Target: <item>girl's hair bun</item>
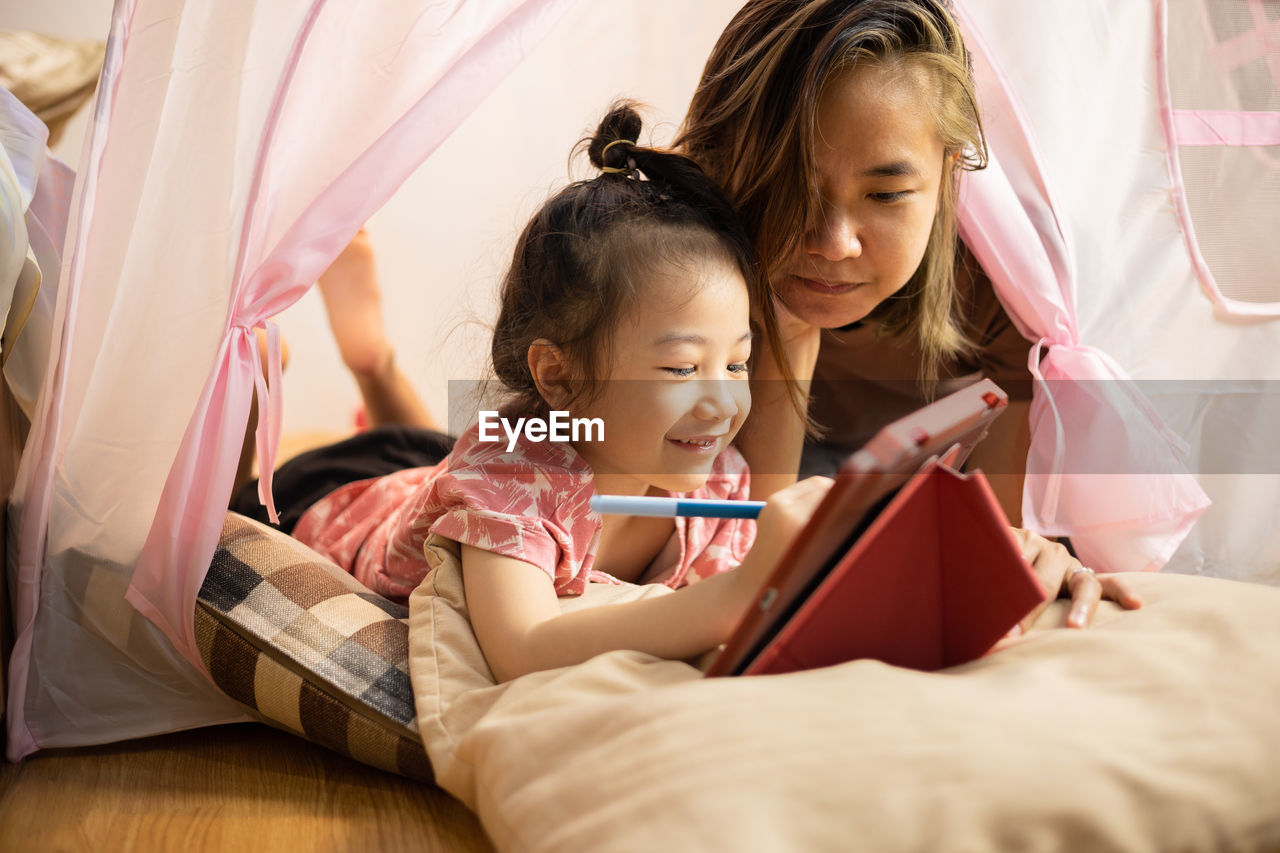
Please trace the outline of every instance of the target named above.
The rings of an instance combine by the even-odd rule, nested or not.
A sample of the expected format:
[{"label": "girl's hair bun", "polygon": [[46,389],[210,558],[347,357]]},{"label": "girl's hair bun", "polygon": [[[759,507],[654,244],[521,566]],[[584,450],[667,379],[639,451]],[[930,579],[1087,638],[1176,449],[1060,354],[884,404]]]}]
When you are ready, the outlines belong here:
[{"label": "girl's hair bun", "polygon": [[[682,154],[638,144],[642,123],[637,103],[621,100],[611,106],[592,137],[578,141],[575,154],[586,148],[590,162],[604,174],[565,186],[539,209],[521,234],[502,287],[501,307],[491,347],[491,362],[498,378],[513,396],[511,404],[518,411],[545,417],[553,402],[543,397],[529,367],[529,351],[541,338],[559,349],[574,387],[570,400],[555,403],[559,409],[599,393],[605,380],[602,365],[613,364],[611,340],[620,318],[637,304],[638,295],[664,263],[689,272],[696,261],[730,263],[748,284],[753,308],[774,352],[783,352],[766,280],[758,273],[753,246],[725,195],[695,162]],[[792,390],[797,413],[804,415],[802,392]],[[784,376],[798,389],[785,364]]]},{"label": "girl's hair bun", "polygon": [[642,126],[642,119],[633,101],[621,101],[614,104],[599,125],[587,151],[590,162],[598,169],[613,171],[626,171],[633,167],[628,164],[629,150],[637,144]]}]

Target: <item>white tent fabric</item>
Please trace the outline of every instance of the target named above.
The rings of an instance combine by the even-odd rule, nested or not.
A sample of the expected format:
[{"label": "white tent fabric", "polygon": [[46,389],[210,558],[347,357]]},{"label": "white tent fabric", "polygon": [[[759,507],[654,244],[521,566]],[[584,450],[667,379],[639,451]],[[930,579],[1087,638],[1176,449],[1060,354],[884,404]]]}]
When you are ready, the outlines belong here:
[{"label": "white tent fabric", "polygon": [[[7,311],[0,326],[4,334],[2,359],[4,378],[21,409],[30,419],[44,376],[52,331],[51,326],[62,242],[74,179],[73,170],[44,150],[48,132],[44,125],[10,93],[0,89],[0,284],[0,311]],[[45,277],[52,279],[45,287]]]},{"label": "white tent fabric", "polygon": [[[159,715],[168,730],[240,717],[200,675],[191,622],[195,597],[216,543],[255,383],[265,404],[257,444],[264,469],[271,469],[279,419],[279,349],[272,346],[265,389],[252,330],[297,298],[365,221],[569,5],[566,0],[442,4],[275,2],[239,6],[233,15],[220,3],[124,0],[115,8],[97,108],[81,177],[61,292],[62,336],[13,496],[21,511],[15,646],[9,702],[9,754],[16,758],[37,748],[152,733]],[[120,607],[121,584],[130,584],[129,599],[169,637]]]},{"label": "white tent fabric", "polygon": [[[960,6],[997,59],[1026,121],[1054,199],[1054,224],[1036,228],[1041,237],[1058,229],[1072,274],[1078,339],[1132,378],[1169,429],[1189,446],[1181,461],[1212,500],[1164,569],[1280,584],[1280,538],[1271,508],[1280,503],[1280,448],[1274,438],[1280,405],[1280,324],[1274,321],[1280,306],[1280,131],[1280,14],[1274,4],[1251,0],[1173,3],[1133,0],[1022,4],[966,0]],[[1132,431],[1150,432],[1154,421],[1139,413],[1092,424],[1095,440],[1066,474],[1106,489],[1125,484],[1113,475],[1127,469],[1149,474],[1148,505],[1172,507],[1184,485],[1176,469],[1165,468],[1170,442],[1157,438],[1134,444]],[[1012,117],[999,112],[999,100],[986,86],[980,94],[997,159],[1005,163],[1004,133]],[[1123,399],[1115,381],[1098,380],[1082,383],[1050,382],[1051,388]],[[1102,529],[1094,543],[1108,549],[1134,547],[1133,524]],[[1208,149],[1202,132],[1188,148],[1177,128],[1207,121],[1218,123],[1217,146]],[[1111,455],[1112,448],[1142,449],[1143,458],[1128,460]],[[1081,508],[1085,518],[1103,504],[1094,499]],[[1234,138],[1223,125],[1233,123],[1242,130]],[[1157,532],[1173,519],[1146,527]],[[1021,200],[1029,188],[1015,184]]]},{"label": "white tent fabric", "polygon": [[[1185,453],[1186,445],[1166,428],[1120,366],[1081,332],[1077,306],[1078,278],[1074,233],[1046,168],[1015,85],[965,6],[960,7],[975,65],[991,159],[987,169],[973,175],[966,184],[961,218],[961,235],[990,276],[1003,303],[1025,338],[1038,342],[1028,361],[1036,383],[1031,415],[1032,442],[1023,505],[1023,523],[1048,535],[1068,536],[1084,563],[1108,570],[1158,569],[1165,564],[1209,501],[1174,453]],[[1002,26],[1006,19],[1000,16],[988,26]]]},{"label": "white tent fabric", "polygon": [[[100,742],[240,718],[239,712],[202,677],[191,637],[192,605],[213,549],[255,383],[267,405],[258,450],[269,470],[279,415],[278,357],[269,358],[270,387],[263,387],[251,330],[296,299],[357,228],[557,17],[569,0],[346,3],[294,0],[238,4],[234,15],[213,0],[119,0],[88,150],[79,173],[45,383],[14,496],[18,533],[15,648],[9,697],[9,755],[15,759],[38,748]],[[997,166],[966,188],[965,235],[996,272],[996,284],[1023,331],[1049,345],[1036,405],[1029,515],[1052,532],[1067,532],[1101,563],[1129,569],[1163,563],[1205,504],[1201,488],[1216,500],[1172,559],[1176,569],[1280,581],[1280,535],[1265,508],[1276,504],[1278,477],[1245,478],[1229,468],[1257,461],[1238,437],[1267,427],[1265,397],[1242,395],[1210,381],[1274,379],[1280,327],[1267,321],[1266,301],[1241,295],[1212,301],[1200,258],[1216,257],[1179,207],[1183,178],[1169,152],[1170,105],[1158,97],[1167,68],[1164,34],[1194,29],[1198,6],[1137,0],[1074,0],[1029,4],[968,0],[961,5],[971,37],[1000,62],[978,64]],[[1106,426],[1053,416],[1087,403],[1113,420]],[[1258,220],[1275,222],[1263,189],[1245,186]],[[1266,121],[1245,120],[1247,139],[1271,144]],[[1200,384],[1156,395],[1150,380],[1195,380]],[[1173,432],[1187,441],[1194,482],[1178,460]],[[1143,450],[1118,469],[1112,466],[1116,445]],[[1252,16],[1259,0],[1223,0]],[[1237,302],[1256,318],[1245,324],[1230,315]],[[1275,277],[1276,266],[1263,264],[1254,278]]]},{"label": "white tent fabric", "polygon": [[35,195],[37,182],[42,170],[42,163],[48,132],[41,122],[9,92],[0,90],[0,198],[3,202],[3,218],[0,229],[0,333],[9,327],[11,309],[19,279],[34,261],[29,239],[26,215]]}]

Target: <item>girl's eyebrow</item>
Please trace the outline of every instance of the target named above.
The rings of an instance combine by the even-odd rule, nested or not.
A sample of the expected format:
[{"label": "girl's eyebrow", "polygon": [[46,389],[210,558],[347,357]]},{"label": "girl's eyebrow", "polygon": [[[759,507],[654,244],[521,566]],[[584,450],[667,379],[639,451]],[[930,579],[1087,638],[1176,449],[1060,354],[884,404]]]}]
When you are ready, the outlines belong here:
[{"label": "girl's eyebrow", "polygon": [[[695,333],[672,332],[662,336],[654,341],[653,346],[658,347],[674,343],[688,343],[696,345],[705,345],[708,341],[706,337]],[[748,331],[738,339],[738,342],[749,341],[754,337],[753,332]]]}]

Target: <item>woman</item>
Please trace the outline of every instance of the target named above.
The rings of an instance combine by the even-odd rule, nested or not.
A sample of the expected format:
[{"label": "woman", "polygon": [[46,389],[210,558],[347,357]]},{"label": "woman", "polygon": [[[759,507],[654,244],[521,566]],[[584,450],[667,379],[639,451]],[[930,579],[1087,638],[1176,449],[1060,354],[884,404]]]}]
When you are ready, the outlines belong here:
[{"label": "woman", "polygon": [[[1012,326],[982,273],[957,243],[955,200],[959,170],[983,168],[987,156],[966,51],[958,29],[942,3],[923,0],[752,0],[734,17],[712,52],[678,142],[726,188],[756,245],[778,300],[792,320],[788,353],[800,376],[812,377],[810,413],[822,438],[805,449],[804,471],[828,473],[881,426],[985,374],[1003,386],[1015,402],[999,422],[1004,431],[983,442],[978,460],[994,478],[1011,518],[1020,518],[1021,477],[1026,455],[1027,344]],[[795,425],[757,423],[757,434],[769,434],[761,453],[780,451],[776,435],[796,435]],[[794,443],[775,464],[757,469],[787,472],[797,469],[799,449]]]},{"label": "woman", "polygon": [[[785,351],[763,361],[754,378],[756,412],[738,441],[754,473],[753,497],[764,497],[794,480],[794,472],[827,473],[882,426],[938,396],[987,375],[1006,388],[1014,402],[970,460],[986,470],[1010,518],[1018,519],[1028,443],[1028,347],[1001,308],[986,278],[958,242],[956,204],[959,171],[985,167],[986,153],[968,53],[946,0],[749,0],[725,29],[708,60],[677,143],[724,187],[752,238],[785,322]],[[1024,547],[1056,551],[1037,563],[1043,582],[1073,595],[1068,624],[1085,625],[1103,594],[1129,607],[1138,604],[1119,578],[1096,576],[1056,552],[1061,547],[1022,530]],[[808,425],[786,404],[782,372],[788,364],[796,377],[812,379]],[[803,448],[806,433],[823,438]]]}]

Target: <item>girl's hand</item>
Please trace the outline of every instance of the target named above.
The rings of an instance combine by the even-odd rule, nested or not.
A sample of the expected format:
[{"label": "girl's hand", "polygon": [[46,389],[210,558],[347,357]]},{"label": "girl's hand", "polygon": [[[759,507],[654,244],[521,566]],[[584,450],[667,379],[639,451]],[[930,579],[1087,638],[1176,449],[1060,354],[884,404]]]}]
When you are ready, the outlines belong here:
[{"label": "girl's hand", "polygon": [[749,555],[736,572],[744,583],[744,593],[752,599],[761,585],[767,581],[799,532],[803,529],[820,503],[835,482],[831,477],[815,476],[795,483],[771,495],[757,520],[757,536]]},{"label": "girl's hand", "polygon": [[673,660],[684,660],[703,653],[726,641],[749,607],[757,591],[834,481],[828,478],[811,478],[774,494],[760,515],[757,542],[737,570],[721,573],[671,592],[618,604],[561,612],[554,585],[548,572],[527,562],[463,544],[461,548],[464,588],[470,620],[483,654],[497,681],[505,681],[527,673],[578,663],[602,653],[626,648]]},{"label": "girl's hand", "polygon": [[[1138,609],[1143,602],[1130,588],[1122,576],[1093,573],[1072,556],[1063,545],[1049,540],[1031,531],[1015,528],[1013,532],[1018,540],[1024,557],[1032,566],[1045,589],[1054,593],[1054,597],[1069,597],[1072,601],[1065,624],[1071,628],[1085,628],[1092,622],[1099,601],[1104,598],[1117,602],[1126,609]],[[1050,602],[1046,601],[1025,618],[1010,633],[1016,635],[1026,631]]]}]

